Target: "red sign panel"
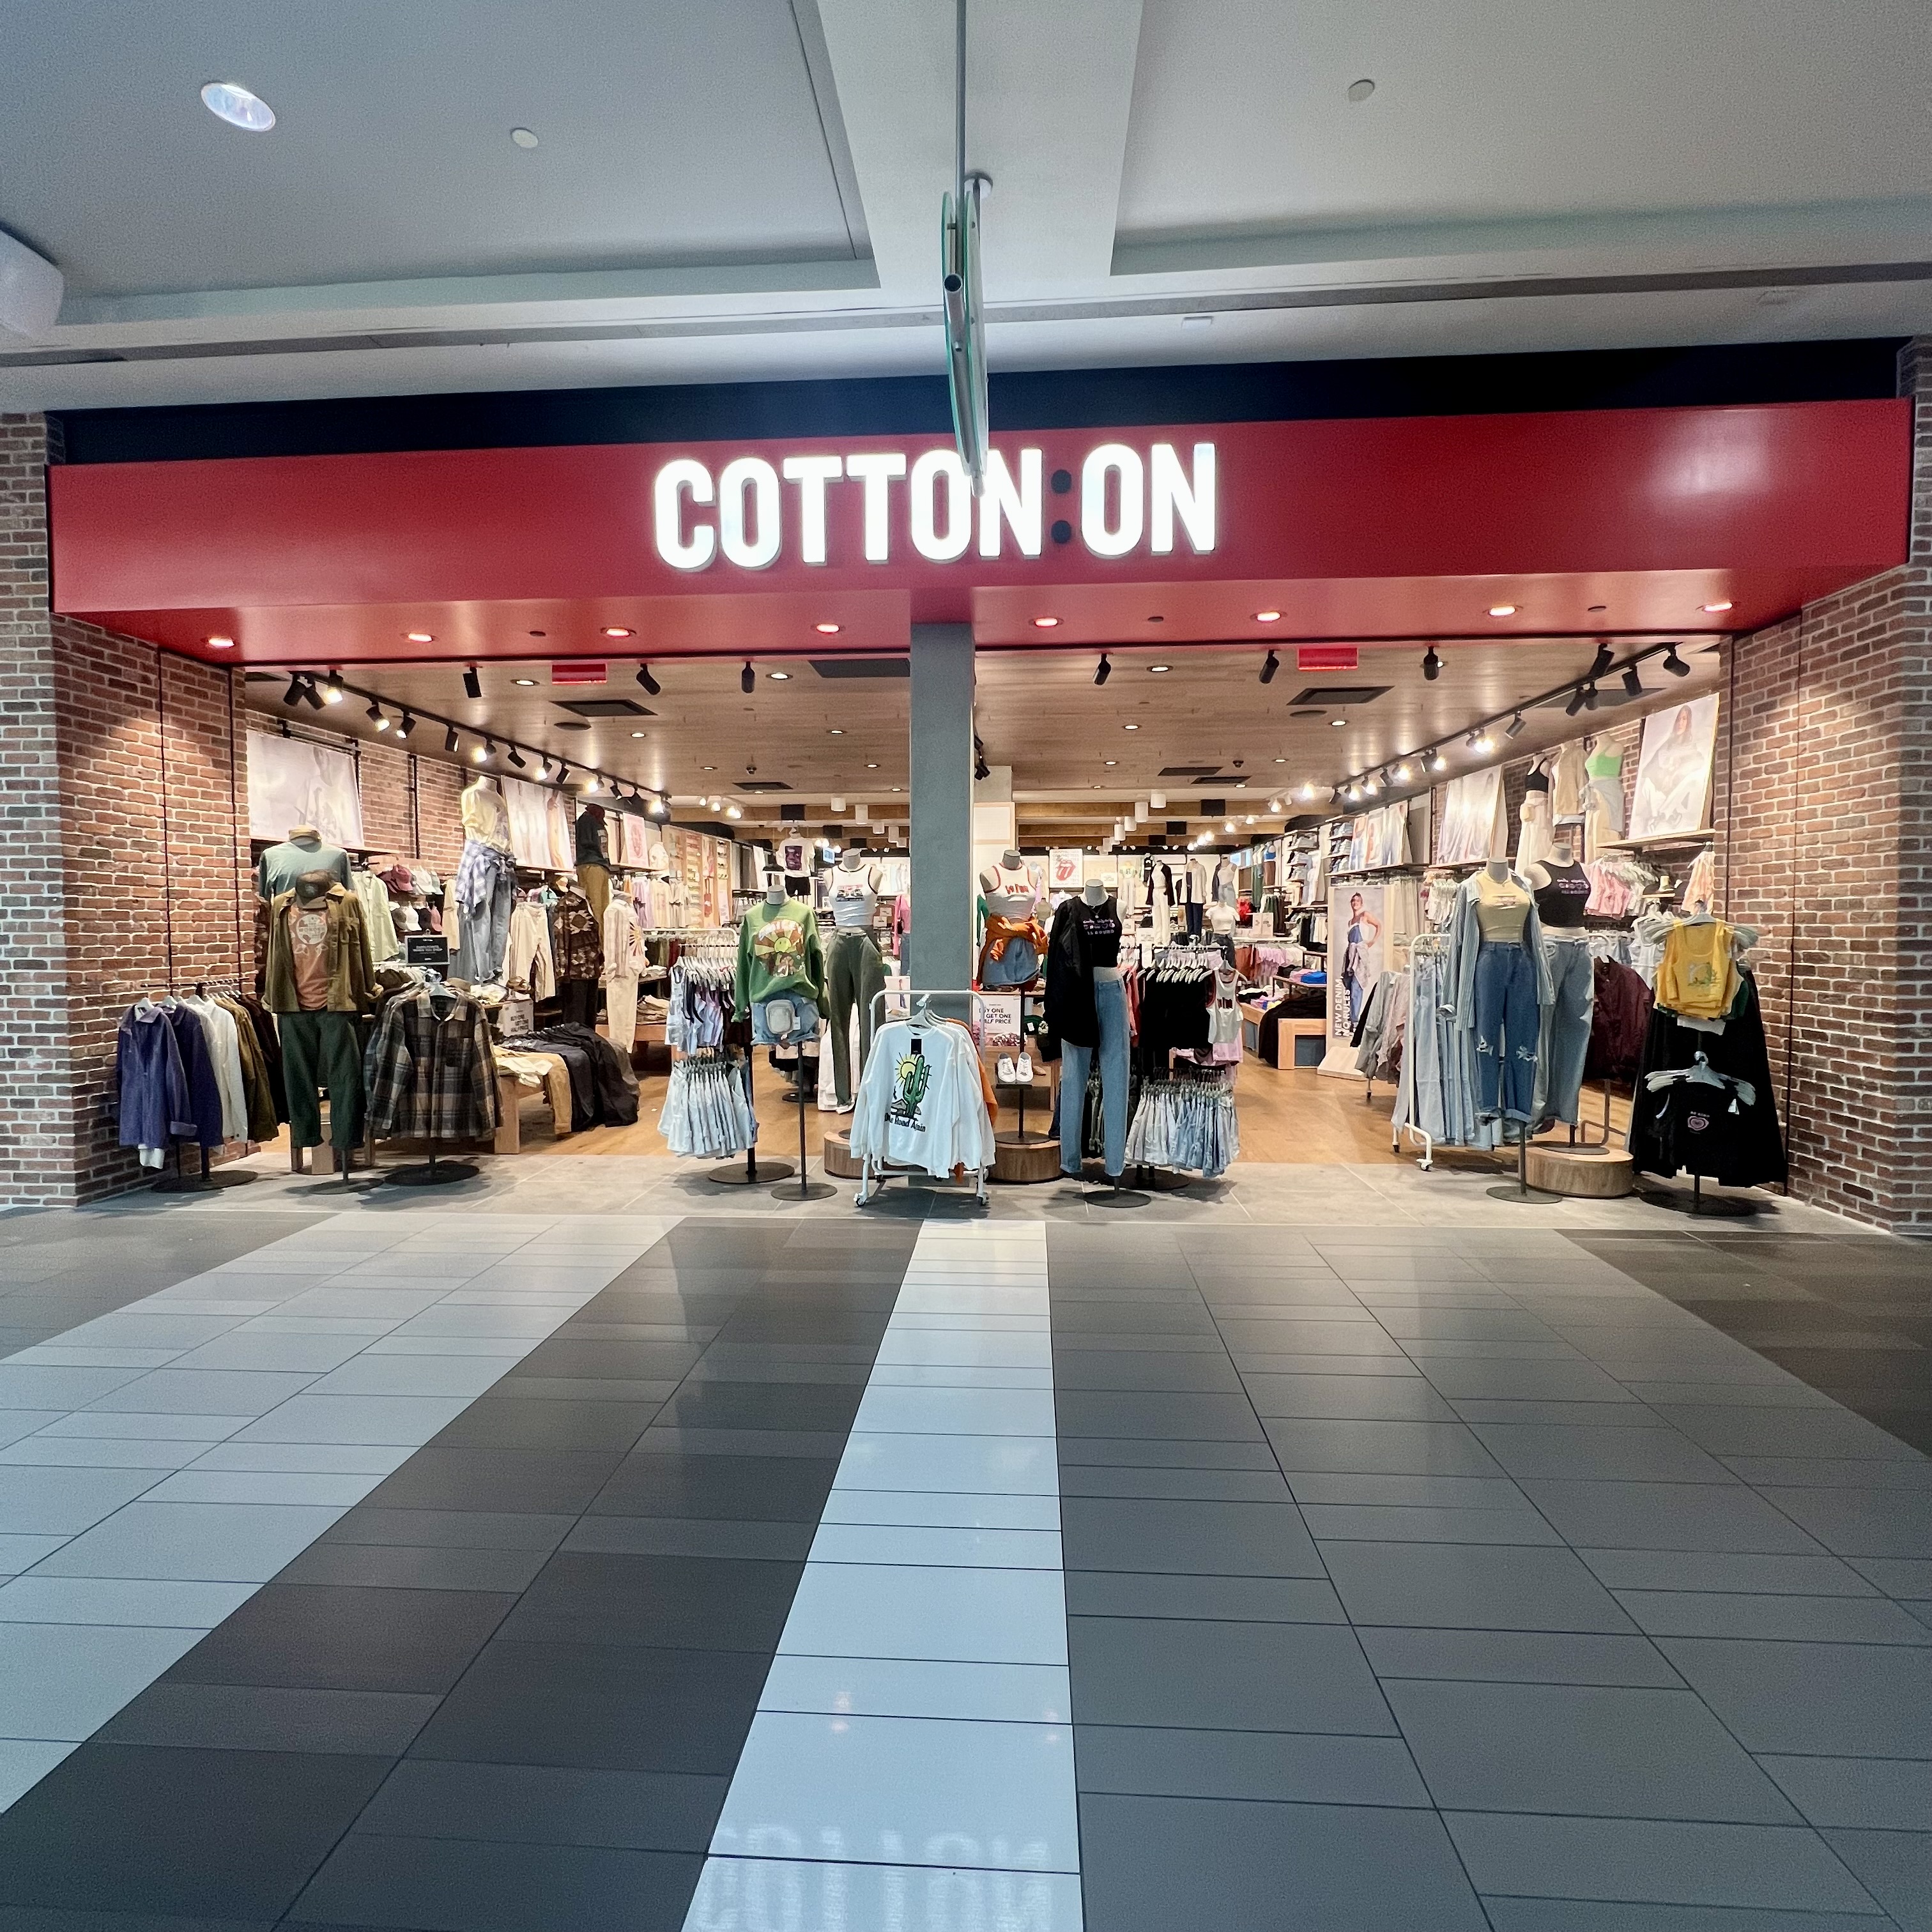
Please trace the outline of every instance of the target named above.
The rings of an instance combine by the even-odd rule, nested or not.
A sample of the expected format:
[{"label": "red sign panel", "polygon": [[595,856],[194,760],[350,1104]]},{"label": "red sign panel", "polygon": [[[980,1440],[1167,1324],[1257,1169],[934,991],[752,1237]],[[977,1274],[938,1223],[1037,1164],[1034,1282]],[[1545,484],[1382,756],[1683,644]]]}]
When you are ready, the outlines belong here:
[{"label": "red sign panel", "polygon": [[1298,668],[1302,672],[1354,670],[1358,668],[1359,651],[1354,646],[1304,645],[1298,649]]}]

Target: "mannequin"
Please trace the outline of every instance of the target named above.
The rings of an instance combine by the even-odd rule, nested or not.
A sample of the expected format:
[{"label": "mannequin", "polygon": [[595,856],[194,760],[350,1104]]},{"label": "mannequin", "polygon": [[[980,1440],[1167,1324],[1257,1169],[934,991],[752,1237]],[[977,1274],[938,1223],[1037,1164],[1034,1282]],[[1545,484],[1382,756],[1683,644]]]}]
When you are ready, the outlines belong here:
[{"label": "mannequin", "polygon": [[1520,868],[1541,862],[1550,853],[1552,834],[1551,780],[1540,765],[1532,769],[1528,776],[1525,795],[1520,809],[1517,862]]},{"label": "mannequin", "polygon": [[874,1026],[874,997],[884,989],[886,969],[872,931],[882,872],[861,846],[843,851],[829,880],[834,930],[826,956],[826,985],[836,1110],[840,1114],[851,1112],[855,1101],[850,1047],[852,1012],[857,1008],[860,1068],[870,1056]]},{"label": "mannequin", "polygon": [[1531,866],[1526,872],[1543,929],[1542,949],[1554,997],[1544,1013],[1540,1044],[1538,1114],[1540,1126],[1560,1120],[1574,1127],[1578,1122],[1579,1099],[1594,1015],[1594,964],[1585,926],[1585,912],[1592,886],[1575,857],[1568,828],[1556,836],[1548,863]]},{"label": "mannequin", "polygon": [[603,969],[603,926],[586,896],[566,874],[555,876],[556,902],[549,911],[552,953],[565,1022],[594,1027]]},{"label": "mannequin", "polygon": [[978,875],[986,913],[976,972],[978,983],[982,988],[1012,988],[1030,986],[1037,977],[1047,939],[1036,911],[1037,900],[1030,874],[1017,849],[1006,849],[997,866]]},{"label": "mannequin", "polygon": [[329,1100],[329,1132],[339,1171],[347,1173],[352,1149],[362,1138],[364,1098],[363,1066],[356,1019],[374,1005],[374,970],[361,905],[328,868],[307,872],[272,902],[267,962],[264,977],[266,1003],[277,1016],[293,1149],[321,1144],[320,1096],[326,1090]]},{"label": "mannequin", "polygon": [[1452,972],[1456,987],[1456,1008],[1463,1027],[1474,1033],[1478,1118],[1484,1120],[1505,1120],[1516,1123],[1526,1135],[1533,1120],[1542,1010],[1550,1004],[1548,964],[1544,958],[1540,926],[1532,892],[1504,860],[1491,859],[1463,887],[1456,916]]},{"label": "mannequin", "polygon": [[1118,1184],[1124,1168],[1129,1080],[1129,1028],[1125,990],[1119,962],[1123,928],[1115,903],[1100,879],[1088,880],[1079,898],[1065,900],[1056,911],[1048,954],[1045,1018],[1048,1034],[1059,1041],[1064,1070],[1057,1101],[1062,1174],[1077,1180],[1082,1173],[1084,1102],[1090,1071],[1097,1057],[1100,1076],[1105,1167],[1108,1179]]},{"label": "mannequin", "polygon": [[740,928],[736,974],[737,1017],[751,1018],[754,1043],[816,1054],[820,1014],[827,1003],[825,962],[815,914],[808,904],[788,896],[782,878],[769,878],[764,899],[748,910]]},{"label": "mannequin", "polygon": [[350,884],[350,866],[347,852],[322,840],[318,830],[312,825],[304,824],[290,827],[285,842],[266,849],[257,864],[257,896],[266,901],[293,888],[304,873],[323,872],[346,887]]},{"label": "mannequin", "polygon": [[978,880],[988,915],[1023,919],[1031,916],[1036,896],[1022,854],[1015,848],[1004,850],[996,867],[980,872]]},{"label": "mannequin", "polygon": [[450,965],[451,978],[472,983],[487,983],[500,977],[507,946],[510,918],[514,897],[514,872],[506,801],[490,778],[480,776],[464,790],[460,808],[466,837],[452,896],[458,914],[458,936]]},{"label": "mannequin", "polygon": [[601,925],[610,897],[608,827],[602,807],[594,803],[582,806],[575,820],[574,834],[577,878],[579,887]]}]

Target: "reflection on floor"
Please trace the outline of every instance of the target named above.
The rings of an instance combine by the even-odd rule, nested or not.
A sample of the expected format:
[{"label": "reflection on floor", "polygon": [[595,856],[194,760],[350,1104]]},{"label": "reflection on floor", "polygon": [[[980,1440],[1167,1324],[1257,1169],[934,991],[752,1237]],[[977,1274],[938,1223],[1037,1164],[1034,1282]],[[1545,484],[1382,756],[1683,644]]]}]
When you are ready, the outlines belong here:
[{"label": "reflection on floor", "polygon": [[996,1193],[992,1208],[898,1184],[874,1210],[712,1188],[669,1159],[511,1160],[433,1196],[278,1172],[218,1194],[0,1220],[1,1565],[0,1926],[40,1932],[246,1932],[259,1927],[839,1932],[1171,1932],[1178,1927],[1731,1932],[1924,1926],[1932,1867],[1932,1467],[1924,1454],[1928,1270],[1918,1252],[1780,1202],[1757,1224],[1700,1227],[1634,1202],[1510,1207],[1471,1177],[1379,1164],[1262,1166],[1134,1207],[1062,1186]]}]

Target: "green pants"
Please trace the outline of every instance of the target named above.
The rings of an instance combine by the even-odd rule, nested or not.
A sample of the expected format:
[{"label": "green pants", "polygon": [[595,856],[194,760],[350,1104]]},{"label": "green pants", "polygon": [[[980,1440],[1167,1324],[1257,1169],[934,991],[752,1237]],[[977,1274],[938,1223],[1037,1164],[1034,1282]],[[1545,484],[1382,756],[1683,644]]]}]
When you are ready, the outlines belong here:
[{"label": "green pants", "polygon": [[329,1096],[330,1142],[338,1149],[353,1148],[362,1138],[364,1117],[364,1092],[361,1047],[356,1018],[352,1014],[322,1011],[278,1014],[292,1144],[299,1149],[322,1143],[320,1093],[325,1089]]},{"label": "green pants", "polygon": [[861,1067],[869,1057],[874,1029],[874,996],[884,988],[884,966],[877,946],[868,934],[855,928],[835,931],[827,956],[826,974],[830,1024],[837,1100],[842,1108],[853,1102],[850,1056],[850,1010],[856,1004],[859,1012]]}]

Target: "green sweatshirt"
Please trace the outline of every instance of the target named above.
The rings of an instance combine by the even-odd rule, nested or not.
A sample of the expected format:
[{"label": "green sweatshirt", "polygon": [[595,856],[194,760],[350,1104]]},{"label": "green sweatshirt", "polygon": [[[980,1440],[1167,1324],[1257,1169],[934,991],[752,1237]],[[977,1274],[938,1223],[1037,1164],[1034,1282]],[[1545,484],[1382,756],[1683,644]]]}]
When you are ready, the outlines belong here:
[{"label": "green sweatshirt", "polygon": [[741,925],[736,969],[736,1008],[739,1018],[748,1016],[752,1006],[776,996],[791,995],[810,999],[823,1011],[826,1004],[824,957],[814,911],[798,899],[788,899],[779,908],[760,901],[746,914]]}]

